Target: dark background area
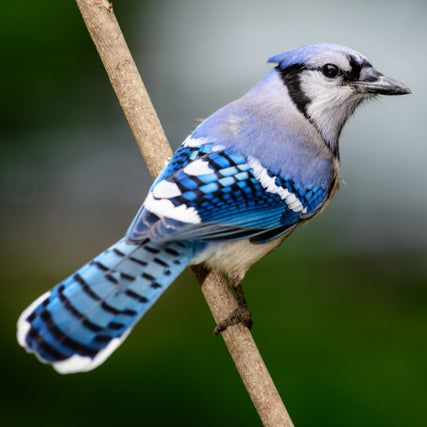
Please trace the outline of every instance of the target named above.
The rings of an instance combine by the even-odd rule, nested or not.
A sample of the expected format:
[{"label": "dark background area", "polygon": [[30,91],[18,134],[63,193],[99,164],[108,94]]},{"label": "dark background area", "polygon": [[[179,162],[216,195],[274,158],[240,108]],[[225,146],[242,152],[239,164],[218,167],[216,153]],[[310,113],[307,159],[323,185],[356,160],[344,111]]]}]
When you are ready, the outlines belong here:
[{"label": "dark background area", "polygon": [[[244,93],[271,68],[264,61],[272,55],[300,45],[326,41],[346,44],[364,53],[383,72],[411,86],[413,96],[382,99],[359,110],[342,134],[343,184],[326,212],[293,234],[282,247],[253,267],[243,283],[254,319],[253,335],[296,426],[425,426],[427,393],[427,305],[426,158],[425,83],[427,6],[424,1],[347,3],[337,1],[293,3],[280,1],[127,1],[114,2],[114,10],[169,138],[175,148],[195,126],[197,120]],[[215,325],[192,273],[185,272],[143,319],[119,350],[103,365],[91,373],[63,376],[24,353],[15,340],[15,325],[19,314],[30,302],[122,236],[144,198],[151,180],[75,3],[49,0],[42,2],[8,2],[3,5],[0,26],[3,56],[0,71],[0,180],[1,282],[0,317],[1,359],[0,424],[7,426],[75,426],[131,424],[153,426],[174,425],[197,426],[237,425],[256,426],[261,424],[221,339],[210,336]]]}]

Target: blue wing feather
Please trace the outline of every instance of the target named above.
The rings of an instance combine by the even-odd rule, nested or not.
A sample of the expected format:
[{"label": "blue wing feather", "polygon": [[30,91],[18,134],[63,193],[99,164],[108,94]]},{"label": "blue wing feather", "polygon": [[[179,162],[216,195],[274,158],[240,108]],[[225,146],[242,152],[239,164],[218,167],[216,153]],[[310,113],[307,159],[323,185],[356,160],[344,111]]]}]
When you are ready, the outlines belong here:
[{"label": "blue wing feather", "polygon": [[[261,243],[272,239],[292,228],[300,221],[313,215],[320,209],[328,195],[328,187],[302,186],[291,177],[278,176],[265,168],[267,179],[274,183],[272,189],[260,180],[254,167],[247,158],[229,148],[224,148],[212,143],[188,146],[184,143],[177,151],[172,160],[153,185],[150,191],[150,195],[155,204],[167,200],[169,208],[153,213],[150,205],[143,205],[127,233],[127,239],[133,243],[148,237],[156,241],[175,240],[224,241],[250,237],[254,243]],[[198,222],[188,223],[170,215],[170,210],[179,208],[192,209],[198,216]],[[176,193],[165,198],[155,196],[155,189],[162,181],[174,186]],[[302,206],[299,211],[292,209],[288,200],[282,194],[293,194]],[[197,159],[199,170],[195,172],[188,167],[196,165]]]}]

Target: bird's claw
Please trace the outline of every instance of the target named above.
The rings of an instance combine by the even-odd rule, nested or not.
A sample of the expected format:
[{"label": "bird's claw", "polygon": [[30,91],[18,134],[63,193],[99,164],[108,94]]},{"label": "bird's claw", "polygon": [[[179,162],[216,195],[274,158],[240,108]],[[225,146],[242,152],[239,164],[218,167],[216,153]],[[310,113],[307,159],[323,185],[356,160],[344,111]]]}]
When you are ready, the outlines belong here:
[{"label": "bird's claw", "polygon": [[251,312],[249,310],[242,307],[239,307],[232,312],[227,318],[217,324],[214,330],[213,336],[217,336],[224,331],[230,326],[241,324],[251,330],[253,323],[251,316]]}]

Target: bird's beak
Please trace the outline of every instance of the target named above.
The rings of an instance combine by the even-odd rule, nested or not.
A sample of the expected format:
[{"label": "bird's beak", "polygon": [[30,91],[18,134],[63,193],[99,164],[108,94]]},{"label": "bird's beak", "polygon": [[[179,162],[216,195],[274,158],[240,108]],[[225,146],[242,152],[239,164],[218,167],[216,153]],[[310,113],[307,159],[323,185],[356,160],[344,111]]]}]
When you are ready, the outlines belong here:
[{"label": "bird's beak", "polygon": [[353,88],[359,93],[364,94],[396,95],[412,94],[411,90],[405,85],[391,78],[385,76],[370,66],[362,71],[360,80],[352,83]]}]

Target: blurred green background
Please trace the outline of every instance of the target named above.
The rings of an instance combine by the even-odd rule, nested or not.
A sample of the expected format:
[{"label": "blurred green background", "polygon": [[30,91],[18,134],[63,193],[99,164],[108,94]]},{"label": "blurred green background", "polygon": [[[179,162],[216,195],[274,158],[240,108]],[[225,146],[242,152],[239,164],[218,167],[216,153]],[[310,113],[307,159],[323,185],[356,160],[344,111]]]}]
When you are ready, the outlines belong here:
[{"label": "blurred green background", "polygon": [[[325,41],[346,44],[364,53],[381,71],[409,85],[415,94],[407,97],[386,98],[362,108],[344,130],[341,141],[343,177],[345,182],[326,212],[291,236],[282,247],[253,267],[243,283],[254,318],[254,337],[296,426],[426,426],[427,378],[427,233],[425,225],[427,206],[425,187],[427,179],[425,134],[427,5],[424,1],[290,2],[276,0],[252,1],[126,1],[114,2],[115,12],[171,143],[175,149],[201,118],[244,93],[272,67],[264,62],[270,56],[296,46]],[[15,342],[15,323],[19,314],[31,301],[123,235],[150,185],[150,178],[74,1],[5,2],[0,19],[2,58],[0,93],[1,149],[0,187],[1,219],[1,367],[0,424],[6,426],[78,426],[129,424],[153,426],[259,426],[260,422],[220,337],[212,339],[213,321],[194,278],[187,271],[154,306],[122,346],[104,365],[87,374],[62,376],[28,356]]]}]

